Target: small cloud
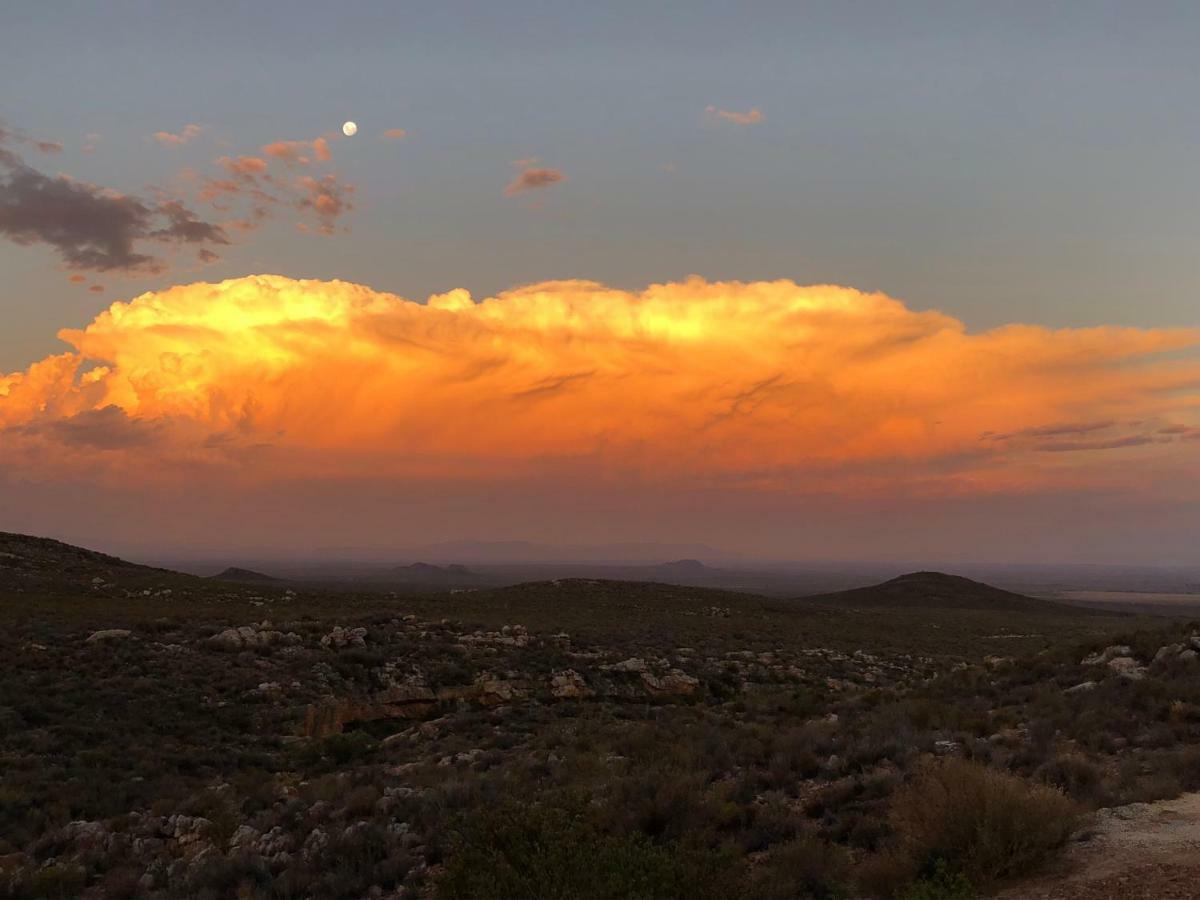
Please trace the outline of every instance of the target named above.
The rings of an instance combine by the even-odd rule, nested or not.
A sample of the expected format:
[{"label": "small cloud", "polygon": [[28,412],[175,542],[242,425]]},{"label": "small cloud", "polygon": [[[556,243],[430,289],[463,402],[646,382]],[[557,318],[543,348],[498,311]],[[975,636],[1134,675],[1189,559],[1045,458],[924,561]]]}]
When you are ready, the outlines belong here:
[{"label": "small cloud", "polygon": [[105,291],[105,286],[98,284],[93,284],[87,289],[91,292],[96,293],[101,293]]},{"label": "small cloud", "polygon": [[94,152],[103,136],[98,133],[87,133],[84,138],[84,142],[82,146],[82,152],[87,153]]},{"label": "small cloud", "polygon": [[264,155],[280,160],[289,166],[299,165],[304,166],[310,165],[314,157],[318,162],[328,162],[332,157],[327,138],[319,137],[312,141],[296,140],[283,140],[270,143],[261,148]]},{"label": "small cloud", "polygon": [[63,146],[61,143],[50,141],[35,141],[34,146],[40,151],[46,153],[59,153],[63,151]]},{"label": "small cloud", "polygon": [[515,161],[513,165],[521,167],[522,171],[507,185],[504,192],[506,196],[515,196],[528,191],[546,188],[567,180],[566,176],[560,169],[534,166],[539,160],[535,157]]},{"label": "small cloud", "polygon": [[1102,420],[1104,421],[1060,423],[1042,426],[1026,430],[1024,434],[1036,437],[1049,437],[1066,435],[1083,434],[1105,429],[1111,427],[1116,423],[1111,420]]},{"label": "small cloud", "polygon": [[82,283],[86,280],[86,276],[76,273],[69,276],[68,281],[72,283]]},{"label": "small cloud", "polygon": [[1105,440],[1083,441],[1068,441],[1047,443],[1036,446],[1032,449],[1043,452],[1067,452],[1116,449],[1149,444],[1155,442],[1153,438],[1142,435],[1133,435],[1125,437]]},{"label": "small cloud", "polygon": [[667,174],[674,174],[676,171],[676,163],[669,161],[660,166],[661,171]]},{"label": "small cloud", "polygon": [[706,115],[713,119],[721,120],[740,125],[751,125],[761,123],[765,117],[759,108],[753,107],[746,112],[742,112],[720,108],[710,104],[705,110]]},{"label": "small cloud", "polygon": [[206,248],[202,248],[198,251],[197,256],[201,262],[207,264],[215,261],[220,258],[216,253]]},{"label": "small cloud", "polygon": [[391,128],[393,129],[388,129],[383,132],[383,137],[388,139],[399,140],[404,139],[407,134],[406,130],[401,128]]},{"label": "small cloud", "polygon": [[190,141],[199,135],[202,130],[201,126],[194,124],[187,124],[180,133],[176,134],[164,131],[155,132],[151,137],[161,145],[168,147],[175,147],[180,146]]},{"label": "small cloud", "polygon": [[231,174],[240,176],[264,174],[267,170],[267,162],[259,157],[241,156],[235,158],[225,156],[217,158],[217,164]]},{"label": "small cloud", "polygon": [[304,193],[295,205],[302,210],[310,210],[315,213],[320,223],[319,230],[324,234],[333,234],[338,217],[354,208],[348,197],[355,191],[354,185],[340,182],[332,175],[326,175],[319,179],[308,176],[303,176],[297,180],[297,184]]}]

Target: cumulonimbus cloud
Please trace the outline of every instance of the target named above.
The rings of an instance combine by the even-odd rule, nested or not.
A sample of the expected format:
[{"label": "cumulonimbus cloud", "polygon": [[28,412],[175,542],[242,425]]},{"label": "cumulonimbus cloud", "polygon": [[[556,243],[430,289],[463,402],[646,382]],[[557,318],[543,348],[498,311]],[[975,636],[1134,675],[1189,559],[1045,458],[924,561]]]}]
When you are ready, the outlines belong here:
[{"label": "cumulonimbus cloud", "polygon": [[34,474],[76,469],[119,477],[238,477],[257,479],[371,476],[396,479],[507,480],[570,471],[626,480],[887,496],[901,491],[967,494],[1107,485],[1131,477],[1200,475],[1194,433],[1200,433],[1200,331],[1176,329],[1003,327],[975,334],[944,313],[913,310],[889,297],[832,286],[800,286],[791,282],[713,283],[694,278],[630,293],[583,280],[528,285],[476,303],[463,289],[432,297],[424,304],[345,282],[300,281],[267,275],[171,288],[114,305],[83,329],[60,332],[72,349],[0,378],[0,465]]}]

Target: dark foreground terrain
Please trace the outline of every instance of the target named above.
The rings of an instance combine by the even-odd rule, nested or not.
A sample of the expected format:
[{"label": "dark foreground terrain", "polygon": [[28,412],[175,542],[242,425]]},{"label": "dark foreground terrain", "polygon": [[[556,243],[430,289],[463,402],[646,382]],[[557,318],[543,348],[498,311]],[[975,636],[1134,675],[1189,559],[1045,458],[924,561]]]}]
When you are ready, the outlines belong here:
[{"label": "dark foreground terrain", "polygon": [[876,587],[807,599],[782,599],[652,583],[570,580],[421,595],[312,590],[271,580],[212,580],[145,568],[52,542],[0,534],[0,896],[11,897],[809,898],[872,897],[941,900],[989,895],[1048,868],[1098,808],[1173,797],[1200,788],[1200,630],[1185,620],[1112,615],[1051,604],[937,573],[918,573]]}]

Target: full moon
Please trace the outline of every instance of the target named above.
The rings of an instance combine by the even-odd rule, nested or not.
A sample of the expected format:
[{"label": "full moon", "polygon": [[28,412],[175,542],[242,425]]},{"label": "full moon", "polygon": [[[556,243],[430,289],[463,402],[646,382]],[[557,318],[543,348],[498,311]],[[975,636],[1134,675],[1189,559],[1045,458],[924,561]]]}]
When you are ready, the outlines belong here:
[{"label": "full moon", "polygon": [[355,122],[351,121],[348,121],[343,124],[342,128],[343,134],[349,137],[356,134],[357,130],[357,126]]}]

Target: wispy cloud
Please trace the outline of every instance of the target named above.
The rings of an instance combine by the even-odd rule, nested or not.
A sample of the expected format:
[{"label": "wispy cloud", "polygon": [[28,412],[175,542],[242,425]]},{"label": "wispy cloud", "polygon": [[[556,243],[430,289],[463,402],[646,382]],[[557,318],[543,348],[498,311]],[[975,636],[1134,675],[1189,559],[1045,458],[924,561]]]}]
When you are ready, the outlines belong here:
[{"label": "wispy cloud", "polygon": [[283,140],[270,143],[261,148],[263,154],[281,161],[290,166],[306,166],[311,164],[314,160],[318,162],[329,162],[332,157],[327,138],[319,137],[310,141],[296,140]]},{"label": "wispy cloud", "polygon": [[202,127],[196,124],[187,124],[178,134],[165,131],[155,132],[151,137],[161,145],[168,147],[178,147],[191,141],[203,131]]},{"label": "wispy cloud", "polygon": [[402,128],[391,128],[393,129],[388,129],[383,132],[383,137],[394,140],[404,139],[407,135],[407,131]]}]

